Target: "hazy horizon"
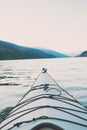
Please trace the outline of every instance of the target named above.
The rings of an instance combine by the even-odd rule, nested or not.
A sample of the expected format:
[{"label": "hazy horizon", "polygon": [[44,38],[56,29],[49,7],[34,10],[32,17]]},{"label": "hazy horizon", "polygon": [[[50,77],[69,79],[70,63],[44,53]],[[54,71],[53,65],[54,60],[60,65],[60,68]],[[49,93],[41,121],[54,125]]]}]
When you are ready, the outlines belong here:
[{"label": "hazy horizon", "polygon": [[43,48],[37,47],[33,47],[19,44],[14,43],[7,41],[0,40],[3,42],[7,42],[8,43],[18,45],[16,46],[26,47],[39,49],[51,50],[57,52],[64,54],[68,56],[72,56],[72,57],[80,54],[84,51],[85,51],[87,50],[80,51],[76,51],[68,52],[70,51],[64,52],[63,52],[56,50],[48,48],[45,48],[41,47]]}]

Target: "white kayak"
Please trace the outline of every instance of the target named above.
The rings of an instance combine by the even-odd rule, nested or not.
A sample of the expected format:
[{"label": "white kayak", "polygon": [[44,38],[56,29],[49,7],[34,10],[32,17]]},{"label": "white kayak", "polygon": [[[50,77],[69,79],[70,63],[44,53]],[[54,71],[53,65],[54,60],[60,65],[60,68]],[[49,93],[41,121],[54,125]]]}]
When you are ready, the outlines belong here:
[{"label": "white kayak", "polygon": [[42,69],[42,71],[39,75],[36,80],[33,84],[30,89],[22,98],[18,103],[13,109],[7,117],[0,125],[0,129],[3,130],[78,130],[87,130],[87,109],[82,106],[77,100],[66,91],[60,87],[54,79],[48,74],[47,69]]}]

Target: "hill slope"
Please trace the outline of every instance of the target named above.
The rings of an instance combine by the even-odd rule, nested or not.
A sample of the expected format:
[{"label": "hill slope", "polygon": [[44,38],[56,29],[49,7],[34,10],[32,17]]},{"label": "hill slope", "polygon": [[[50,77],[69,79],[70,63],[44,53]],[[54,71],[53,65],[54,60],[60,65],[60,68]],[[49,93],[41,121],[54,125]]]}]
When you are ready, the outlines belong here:
[{"label": "hill slope", "polygon": [[84,51],[79,55],[77,56],[80,57],[87,57],[87,50],[85,51]]},{"label": "hill slope", "polygon": [[47,58],[59,58],[70,57],[65,55],[64,54],[49,50],[42,49],[36,48],[25,47],[21,46],[11,43],[3,41],[0,41],[0,60],[4,60],[17,59],[32,59]]}]

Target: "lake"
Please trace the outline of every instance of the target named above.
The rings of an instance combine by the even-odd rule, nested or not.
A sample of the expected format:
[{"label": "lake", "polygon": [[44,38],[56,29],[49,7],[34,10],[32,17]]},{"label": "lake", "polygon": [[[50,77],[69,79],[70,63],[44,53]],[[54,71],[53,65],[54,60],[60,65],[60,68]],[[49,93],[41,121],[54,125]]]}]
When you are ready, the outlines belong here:
[{"label": "lake", "polygon": [[39,74],[44,67],[48,69],[48,73],[56,80],[61,87],[67,91],[77,99],[83,106],[87,106],[87,58],[56,58],[54,59],[44,59],[26,60],[12,60],[0,61],[0,110],[1,110],[6,107],[10,106],[14,106],[29,89],[32,84]]}]

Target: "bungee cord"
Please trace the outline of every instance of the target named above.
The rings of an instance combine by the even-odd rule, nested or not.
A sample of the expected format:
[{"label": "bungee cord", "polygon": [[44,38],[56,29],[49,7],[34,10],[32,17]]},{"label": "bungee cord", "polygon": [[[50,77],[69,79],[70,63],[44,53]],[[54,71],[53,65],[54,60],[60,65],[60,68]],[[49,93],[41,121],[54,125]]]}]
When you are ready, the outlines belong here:
[{"label": "bungee cord", "polygon": [[[12,110],[8,116],[7,116],[5,120],[7,120],[11,118],[11,120],[4,124],[1,128],[3,128],[7,125],[24,116],[35,111],[36,111],[47,108],[52,109],[54,109],[61,112],[66,113],[82,120],[87,121],[87,118],[83,117],[77,113],[80,113],[87,114],[87,109],[82,106],[76,99],[65,90],[62,88],[60,86],[47,72],[47,69],[43,68],[42,70],[35,81],[34,82],[31,87],[24,95],[19,101],[16,105]],[[42,116],[41,116],[37,118],[33,118],[32,120],[19,122],[15,124],[8,129],[6,130],[11,130],[13,128],[17,126],[19,126],[24,123],[28,123],[34,121],[36,121],[42,119],[44,120],[51,119],[59,120],[69,122],[75,124],[81,125],[82,126],[87,127],[87,125],[83,124],[82,122],[80,123],[76,121],[59,118],[49,117],[44,115]],[[57,106],[49,105],[39,105],[35,107],[36,106],[32,106],[32,108],[27,108],[27,106],[28,106],[34,102],[38,101],[39,100],[44,100],[42,99],[47,99],[54,100],[60,103],[63,102],[61,103],[66,104],[69,106],[67,107],[62,107],[57,104]],[[54,83],[55,84],[51,84],[45,83],[46,84],[35,85],[35,84],[42,73],[46,73]],[[38,90],[43,90],[41,91],[46,93],[42,94],[38,94],[35,96],[29,97],[26,99],[25,97],[31,92],[36,91],[38,92]],[[56,94],[50,94],[51,90],[55,90],[56,92]],[[65,92],[68,96],[69,97],[63,96],[63,92]],[[72,108],[69,107],[73,106],[72,107]],[[25,108],[26,106],[26,110]],[[25,101],[24,99],[25,98]]]}]

